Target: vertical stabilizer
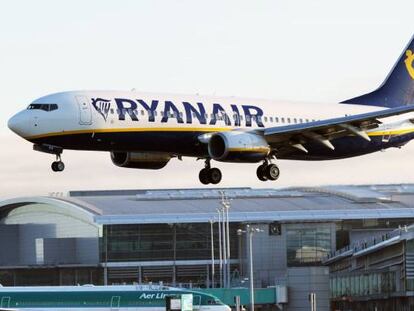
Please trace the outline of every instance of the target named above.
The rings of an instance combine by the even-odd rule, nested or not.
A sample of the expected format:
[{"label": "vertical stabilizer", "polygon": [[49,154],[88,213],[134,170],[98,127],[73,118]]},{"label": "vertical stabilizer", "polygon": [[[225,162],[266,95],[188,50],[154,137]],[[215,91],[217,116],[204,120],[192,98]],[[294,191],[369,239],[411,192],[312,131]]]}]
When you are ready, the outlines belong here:
[{"label": "vertical stabilizer", "polygon": [[341,102],[347,104],[353,104],[375,106],[386,107],[390,108],[414,104],[414,36],[412,38],[388,76],[380,87],[374,91],[370,93]]}]

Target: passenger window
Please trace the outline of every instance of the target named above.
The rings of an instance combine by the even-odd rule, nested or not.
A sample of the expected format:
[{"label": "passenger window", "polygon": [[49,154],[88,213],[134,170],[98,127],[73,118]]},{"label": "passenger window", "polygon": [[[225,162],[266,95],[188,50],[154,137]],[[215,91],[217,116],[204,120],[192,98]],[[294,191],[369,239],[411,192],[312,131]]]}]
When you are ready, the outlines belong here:
[{"label": "passenger window", "polygon": [[287,123],[289,123],[290,125],[291,122],[290,118],[287,118]]},{"label": "passenger window", "polygon": [[268,120],[269,119],[265,116],[264,118],[264,122],[267,122]]},{"label": "passenger window", "polygon": [[285,118],[283,116],[281,119],[281,123],[285,123]]},{"label": "passenger window", "polygon": [[270,122],[273,123],[273,117],[269,117]]},{"label": "passenger window", "polygon": [[293,121],[296,125],[297,122],[297,119],[295,118],[294,117]]}]

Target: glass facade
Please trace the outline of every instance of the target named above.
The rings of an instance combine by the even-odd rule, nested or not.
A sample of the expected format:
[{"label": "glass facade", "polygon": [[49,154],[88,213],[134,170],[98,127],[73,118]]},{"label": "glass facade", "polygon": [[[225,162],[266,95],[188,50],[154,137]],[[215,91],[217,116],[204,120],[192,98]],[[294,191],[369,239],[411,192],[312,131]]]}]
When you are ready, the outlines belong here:
[{"label": "glass facade", "polygon": [[[209,223],[191,223],[189,224],[155,224],[133,225],[110,225],[104,226],[104,233],[100,245],[100,250],[101,262],[138,261],[186,260],[202,260],[211,259],[211,227]],[[237,233],[238,225],[234,224],[230,224],[230,234],[231,258],[238,258],[238,238]],[[215,257],[218,258],[219,251],[218,238],[218,227],[216,222],[213,229],[214,239]]]},{"label": "glass facade", "polygon": [[288,226],[286,230],[287,258],[287,263],[289,267],[302,266],[309,266],[320,265],[322,259],[330,253],[331,249],[331,243],[332,239],[331,235],[331,226],[327,224],[305,224],[307,225],[295,226]]},{"label": "glass facade", "polygon": [[385,271],[383,272],[348,275],[331,277],[330,282],[331,298],[337,298],[351,296],[355,297],[379,294],[389,294],[396,291],[396,275],[395,271]]},{"label": "glass facade", "polygon": [[14,269],[0,270],[0,283],[4,286],[47,286],[70,285],[97,284],[96,285],[103,284],[103,272],[102,268],[97,268],[91,267],[89,268],[49,268],[27,269]]},{"label": "glass facade", "polygon": [[405,286],[407,291],[414,291],[414,268],[413,270],[414,264],[414,239],[411,239],[406,241],[405,248],[406,252],[405,259],[405,267],[406,267],[405,271],[406,277],[405,282]]}]

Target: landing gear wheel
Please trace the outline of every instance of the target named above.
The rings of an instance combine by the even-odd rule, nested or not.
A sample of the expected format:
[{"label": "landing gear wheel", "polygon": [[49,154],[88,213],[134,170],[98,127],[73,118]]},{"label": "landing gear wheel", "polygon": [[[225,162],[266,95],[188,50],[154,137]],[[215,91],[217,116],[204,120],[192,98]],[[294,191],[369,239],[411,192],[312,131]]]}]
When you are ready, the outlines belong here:
[{"label": "landing gear wheel", "polygon": [[267,181],[268,179],[266,173],[266,169],[267,165],[265,164],[263,164],[258,167],[256,172],[257,174],[258,179],[262,181]]},{"label": "landing gear wheel", "polygon": [[207,166],[200,171],[199,175],[199,179],[202,184],[206,185],[211,183],[212,184],[217,184],[221,181],[222,177],[221,171],[217,168],[211,168],[208,166]]},{"label": "landing gear wheel", "polygon": [[278,179],[280,175],[280,171],[277,165],[275,164],[270,164],[265,168],[265,172],[267,179],[272,180],[274,180],[273,181]]},{"label": "landing gear wheel", "polygon": [[205,168],[201,170],[199,174],[199,179],[202,184],[206,185],[210,183],[209,176],[209,169],[207,168]]},{"label": "landing gear wheel", "polygon": [[57,162],[53,162],[51,166],[53,172],[57,172],[58,170],[57,166]]},{"label": "landing gear wheel", "polygon": [[56,161],[52,163],[51,167],[54,172],[60,172],[64,170],[65,168],[65,166],[63,162],[61,161]]},{"label": "landing gear wheel", "polygon": [[214,184],[218,184],[221,181],[222,177],[221,171],[217,168],[211,168],[208,173],[210,183]]}]

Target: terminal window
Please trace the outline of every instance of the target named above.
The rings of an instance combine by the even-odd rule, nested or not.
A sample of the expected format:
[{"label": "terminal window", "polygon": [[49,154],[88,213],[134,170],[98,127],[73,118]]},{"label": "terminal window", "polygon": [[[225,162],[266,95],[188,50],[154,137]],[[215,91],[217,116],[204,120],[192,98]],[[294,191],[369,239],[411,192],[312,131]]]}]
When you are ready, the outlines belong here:
[{"label": "terminal window", "polygon": [[320,265],[322,260],[331,250],[331,229],[329,225],[319,224],[312,224],[287,228],[286,234],[287,252],[287,263],[289,267],[300,266],[311,266]]},{"label": "terminal window", "polygon": [[[188,223],[184,224],[152,224],[130,225],[112,225],[104,226],[103,235],[100,246],[101,260],[113,262],[128,261],[147,261],[170,260],[203,260],[211,258],[210,224],[206,223]],[[238,250],[238,245],[237,226],[234,224],[230,224],[230,229],[231,251],[232,257],[237,258]],[[218,241],[218,228],[216,223],[214,227],[215,247],[215,254],[219,254]]]}]

